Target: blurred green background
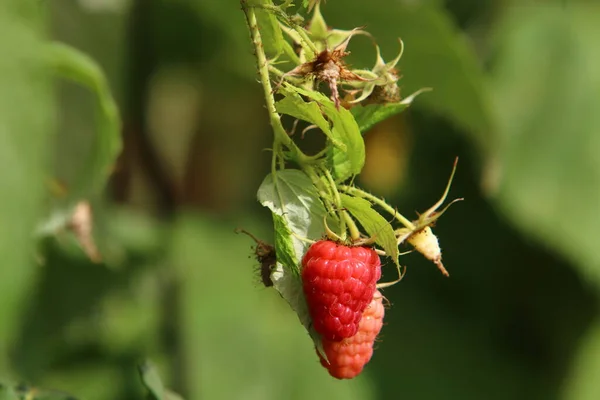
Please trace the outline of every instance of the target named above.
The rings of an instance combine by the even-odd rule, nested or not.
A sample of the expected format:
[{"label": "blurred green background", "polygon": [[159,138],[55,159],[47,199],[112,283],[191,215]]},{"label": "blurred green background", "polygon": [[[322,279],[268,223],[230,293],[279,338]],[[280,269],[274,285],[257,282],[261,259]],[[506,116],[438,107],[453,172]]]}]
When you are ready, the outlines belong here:
[{"label": "blurred green background", "polygon": [[[400,36],[407,47],[399,65],[404,95],[422,87],[433,87],[406,112],[379,125],[366,135],[367,164],[358,184],[395,204],[408,217],[429,207],[441,194],[455,156],[461,157],[451,196],[467,199],[452,207],[436,227],[451,278],[446,279],[418,253],[400,259],[409,267],[406,279],[384,292],[392,304],[373,359],[358,379],[343,382],[332,380],[318,362],[312,343],[292,311],[276,292],[260,286],[249,237],[233,233],[240,226],[269,241],[272,237],[270,214],[256,202],[256,190],[269,169],[271,135],[243,15],[237,0],[3,0],[0,4],[0,322],[0,382],[63,390],[83,399],[137,399],[144,395],[135,367],[149,357],[156,363],[166,385],[187,399],[600,399],[600,246],[597,242],[600,216],[600,4],[591,1],[465,0],[328,0],[321,9],[329,25],[345,30],[362,25],[376,37],[386,60],[396,55]],[[42,238],[33,235],[37,226],[63,205],[86,160],[93,156],[97,122],[92,94],[78,85],[49,77],[41,53],[42,45],[50,39],[67,43],[91,56],[103,68],[122,115],[124,148],[105,193],[89,198],[94,211],[94,235],[104,262],[92,263],[68,230]],[[357,37],[350,45],[352,66],[371,67],[376,57],[369,40]],[[394,267],[386,265],[383,274],[393,278]],[[62,182],[67,194],[47,183]]]}]

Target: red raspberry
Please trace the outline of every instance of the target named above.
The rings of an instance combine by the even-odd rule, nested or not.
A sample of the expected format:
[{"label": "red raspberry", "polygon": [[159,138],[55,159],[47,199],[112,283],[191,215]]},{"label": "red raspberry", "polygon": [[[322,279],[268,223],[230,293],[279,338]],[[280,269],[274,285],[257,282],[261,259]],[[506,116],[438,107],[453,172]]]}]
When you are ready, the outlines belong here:
[{"label": "red raspberry", "polygon": [[339,342],[323,339],[322,343],[324,351],[327,356],[329,363],[319,354],[321,364],[328,369],[330,375],[338,379],[350,379],[355,377],[360,374],[363,368],[371,359],[373,352],[373,344],[383,325],[384,309],[381,293],[377,290],[370,304],[365,310],[362,317],[357,334],[352,337]]},{"label": "red raspberry", "polygon": [[373,249],[364,247],[349,247],[327,240],[314,243],[309,249],[302,260],[302,274],[303,288],[311,318],[315,329],[324,339],[336,341],[355,336],[364,310],[371,301],[376,290],[376,283],[381,276],[381,268],[379,256]]}]

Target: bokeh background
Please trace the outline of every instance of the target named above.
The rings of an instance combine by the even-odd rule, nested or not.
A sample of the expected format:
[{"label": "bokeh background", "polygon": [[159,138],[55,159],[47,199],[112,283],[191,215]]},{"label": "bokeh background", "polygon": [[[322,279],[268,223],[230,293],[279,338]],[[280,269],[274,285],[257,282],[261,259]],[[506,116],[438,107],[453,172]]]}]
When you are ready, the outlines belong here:
[{"label": "bokeh background", "polygon": [[[0,6],[0,315],[0,381],[66,391],[81,399],[143,399],[136,366],[150,357],[168,386],[187,399],[600,399],[600,247],[597,242],[600,221],[600,5],[593,1],[465,0],[328,0],[321,9],[329,25],[343,29],[363,26],[375,36],[387,60],[397,53],[399,36],[407,46],[400,64],[402,92],[406,95],[424,86],[435,90],[420,96],[408,111],[375,127],[366,137],[367,164],[358,184],[387,199],[408,217],[431,206],[442,193],[455,156],[461,158],[450,197],[465,197],[445,214],[436,227],[451,278],[447,279],[417,253],[401,258],[409,268],[404,281],[384,292],[392,304],[373,359],[357,380],[334,381],[319,364],[310,339],[287,304],[273,291],[260,286],[250,238],[233,233],[240,226],[268,241],[272,239],[270,213],[256,202],[256,190],[269,169],[271,136],[243,15],[236,0],[4,0]],[[97,129],[93,95],[73,83],[34,80],[35,44],[40,38],[65,42],[90,55],[103,68],[123,118],[124,149],[104,194],[90,199],[95,214],[94,235],[104,262],[93,264],[67,229],[41,239],[33,235],[35,227],[51,215],[94,152],[93,139]],[[352,66],[371,67],[376,57],[369,40],[357,37],[350,45]],[[387,265],[383,274],[393,277],[394,267]]]}]

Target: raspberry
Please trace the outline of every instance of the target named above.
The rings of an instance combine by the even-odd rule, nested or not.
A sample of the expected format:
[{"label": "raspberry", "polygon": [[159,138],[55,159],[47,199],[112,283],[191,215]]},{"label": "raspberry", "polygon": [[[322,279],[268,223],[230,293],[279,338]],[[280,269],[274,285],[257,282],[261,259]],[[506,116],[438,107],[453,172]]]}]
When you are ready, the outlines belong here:
[{"label": "raspberry", "polygon": [[323,339],[322,344],[324,351],[327,356],[329,363],[319,354],[321,364],[329,371],[330,375],[338,379],[350,379],[355,377],[360,374],[363,368],[371,359],[373,352],[373,344],[383,325],[384,309],[381,293],[377,290],[369,306],[365,309],[360,323],[358,332],[352,337],[339,342]]},{"label": "raspberry", "polygon": [[381,268],[379,256],[373,249],[365,247],[349,247],[327,240],[323,240],[313,244],[304,256],[302,263],[302,273],[303,289],[315,330],[326,340],[337,341],[354,336],[358,330],[360,320],[365,309],[371,301],[376,290],[376,283],[381,276]]}]

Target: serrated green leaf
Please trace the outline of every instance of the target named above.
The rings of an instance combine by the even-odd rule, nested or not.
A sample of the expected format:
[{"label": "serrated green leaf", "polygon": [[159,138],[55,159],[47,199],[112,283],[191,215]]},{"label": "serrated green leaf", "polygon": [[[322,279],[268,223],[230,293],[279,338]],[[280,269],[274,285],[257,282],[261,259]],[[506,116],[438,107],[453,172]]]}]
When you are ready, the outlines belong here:
[{"label": "serrated green leaf", "polygon": [[334,146],[338,147],[344,151],[346,151],[346,145],[335,136],[333,134],[328,121],[324,117],[318,103],[313,101],[305,102],[298,93],[291,91],[285,91],[284,93],[285,97],[276,103],[276,109],[278,113],[289,115],[295,118],[312,123],[324,132],[324,133],[331,141]]},{"label": "serrated green leaf", "polygon": [[49,65],[59,77],[73,81],[89,88],[97,98],[97,122],[96,133],[88,163],[82,169],[81,175],[70,192],[72,198],[77,199],[96,194],[103,189],[111,173],[115,162],[122,149],[121,128],[121,123],[118,109],[103,72],[97,63],[87,55],[74,48],[61,43],[54,42],[46,45],[45,54]]},{"label": "serrated green leaf", "polygon": [[341,107],[337,109],[333,101],[322,94],[318,92],[313,91],[286,85],[287,88],[295,91],[319,103],[322,107],[322,111],[332,123],[332,137],[346,145],[345,151],[339,148],[332,148],[329,153],[332,170],[336,181],[343,181],[360,173],[364,165],[365,159],[365,148],[363,139],[358,126],[351,112],[346,109]]},{"label": "serrated green leaf", "polygon": [[273,212],[274,233],[275,237],[274,240],[277,260],[282,264],[287,266],[287,268],[295,274],[300,271],[296,267],[298,264],[294,247],[293,237],[285,219],[281,216]]},{"label": "serrated green leaf", "polygon": [[[278,55],[282,52],[283,48],[284,40],[282,32],[276,17],[273,13],[267,10],[256,7],[255,11],[262,39],[262,41],[266,54],[271,57]],[[262,5],[273,6],[272,0],[248,0],[248,5],[253,6]]]},{"label": "serrated green leaf", "polygon": [[380,122],[395,115],[400,113],[410,106],[415,98],[428,89],[423,89],[416,92],[397,103],[377,104],[371,104],[364,106],[360,105],[352,108],[351,112],[355,119],[359,127],[361,133],[364,134],[375,125]]},{"label": "serrated green leaf", "polygon": [[394,263],[398,264],[398,247],[394,231],[390,223],[373,208],[370,202],[365,199],[341,193],[342,206],[348,210],[359,222],[371,237],[375,237],[375,242],[382,247],[389,257],[393,259]]}]

